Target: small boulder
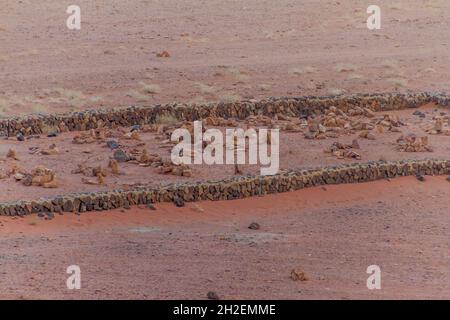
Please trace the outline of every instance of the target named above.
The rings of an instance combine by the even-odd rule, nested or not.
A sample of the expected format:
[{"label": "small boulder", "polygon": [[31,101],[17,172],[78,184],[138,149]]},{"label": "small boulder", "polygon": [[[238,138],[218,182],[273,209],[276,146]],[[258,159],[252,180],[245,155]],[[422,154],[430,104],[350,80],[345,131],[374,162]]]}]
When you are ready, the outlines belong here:
[{"label": "small boulder", "polygon": [[210,291],[207,294],[207,298],[210,300],[220,300],[220,298],[216,292]]},{"label": "small boulder", "polygon": [[293,281],[306,281],[308,280],[304,271],[300,269],[292,269],[291,274],[290,276]]},{"label": "small boulder", "polygon": [[108,140],[106,143],[108,148],[112,150],[118,149],[119,147],[119,145],[117,141],[113,140]]},{"label": "small boulder", "polygon": [[129,161],[130,158],[129,157],[123,150],[119,149],[117,149],[114,153],[113,157],[115,158],[113,159],[120,163]]},{"label": "small boulder", "polygon": [[254,230],[258,230],[260,229],[260,225],[258,223],[254,222],[252,222],[248,227],[248,229]]},{"label": "small boulder", "polygon": [[17,140],[20,141],[24,141],[25,139],[24,135],[23,134],[19,132],[16,136]]}]

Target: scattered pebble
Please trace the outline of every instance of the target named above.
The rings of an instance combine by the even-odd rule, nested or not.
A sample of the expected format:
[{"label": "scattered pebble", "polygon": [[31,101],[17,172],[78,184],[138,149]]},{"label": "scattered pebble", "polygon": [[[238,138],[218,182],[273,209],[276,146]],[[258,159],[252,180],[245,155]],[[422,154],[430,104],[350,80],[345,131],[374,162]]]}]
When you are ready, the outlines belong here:
[{"label": "scattered pebble", "polygon": [[185,205],[185,203],[183,199],[179,197],[176,197],[174,200],[174,204],[178,207],[184,207]]},{"label": "scattered pebble", "polygon": [[18,133],[16,136],[17,140],[20,141],[24,141],[25,139],[24,135],[22,133]]},{"label": "scattered pebble", "polygon": [[216,292],[210,291],[207,294],[207,298],[210,300],[219,300],[220,298]]},{"label": "scattered pebble", "polygon": [[260,229],[260,225],[258,224],[259,223],[253,222],[248,226],[249,229],[254,230],[258,230]]},{"label": "scattered pebble", "polygon": [[418,110],[416,110],[413,114],[413,115],[418,116],[421,118],[425,118],[426,116],[426,114]]},{"label": "scattered pebble", "polygon": [[156,56],[162,58],[166,58],[170,57],[170,56],[169,52],[165,51],[163,51],[161,52],[156,54]]},{"label": "scattered pebble", "polygon": [[130,158],[123,150],[119,149],[115,151],[113,156],[116,161],[120,163],[122,162],[126,162],[130,160]]},{"label": "scattered pebble", "polygon": [[425,177],[423,175],[419,174],[417,174],[416,177],[417,180],[423,182],[425,181]]},{"label": "scattered pebble", "polygon": [[47,135],[47,137],[57,137],[58,135],[58,133],[56,132],[49,132]]},{"label": "scattered pebble", "polygon": [[308,280],[304,271],[300,269],[292,269],[291,274],[291,276],[290,276],[293,281],[306,281]]},{"label": "scattered pebble", "polygon": [[106,143],[108,148],[112,150],[120,148],[119,147],[119,145],[117,141],[113,140],[108,140]]}]

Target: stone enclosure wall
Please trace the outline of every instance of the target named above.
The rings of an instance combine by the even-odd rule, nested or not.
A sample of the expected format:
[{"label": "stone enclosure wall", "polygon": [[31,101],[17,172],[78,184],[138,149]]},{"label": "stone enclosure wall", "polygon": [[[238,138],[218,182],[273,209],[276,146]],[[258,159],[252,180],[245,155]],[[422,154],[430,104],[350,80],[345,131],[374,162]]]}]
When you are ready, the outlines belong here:
[{"label": "stone enclosure wall", "polygon": [[387,162],[373,162],[365,164],[344,165],[313,170],[305,170],[291,171],[271,176],[245,176],[219,181],[211,181],[194,183],[174,184],[158,188],[149,188],[141,187],[130,191],[116,190],[108,192],[82,193],[32,201],[22,201],[0,204],[0,215],[19,216],[35,213],[73,212],[77,213],[89,211],[98,211],[119,208],[127,208],[132,205],[162,202],[187,202],[203,200],[230,200],[297,190],[304,188],[330,184],[351,183],[358,183],[409,175],[439,175],[448,174],[450,169],[450,161],[444,160],[408,160],[410,161]]},{"label": "stone enclosure wall", "polygon": [[[330,184],[349,183],[357,183],[410,175],[441,175],[449,173],[450,160],[411,160],[395,162],[372,162],[365,164],[346,165],[310,170],[291,171],[271,176],[248,176],[232,178],[220,181],[212,181],[169,185],[157,188],[149,188],[141,187],[130,191],[116,190],[108,192],[83,193],[61,196],[33,201],[20,201],[0,204],[0,215],[19,216],[35,213],[64,212],[81,212],[125,208],[134,205],[161,202],[212,200],[229,200],[282,192],[292,191],[308,187]],[[318,97],[314,96],[294,98],[271,98],[259,101],[244,101],[232,103],[212,103],[204,105],[188,104],[172,104],[143,107],[128,107],[109,109],[90,110],[58,115],[32,115],[0,119],[0,133],[5,136],[13,136],[20,132],[25,135],[48,133],[52,131],[82,131],[104,126],[108,127],[155,123],[159,117],[169,115],[183,121],[193,121],[211,116],[244,119],[251,115],[263,115],[272,116],[279,114],[299,117],[322,113],[333,105],[344,111],[355,107],[369,108],[374,111],[384,111],[418,107],[428,103],[433,103],[446,107],[450,106],[450,96],[430,93],[398,94],[365,94]]]},{"label": "stone enclosure wall", "polygon": [[82,131],[104,126],[110,127],[118,125],[122,126],[141,125],[156,122],[159,116],[169,115],[183,121],[192,121],[214,116],[225,118],[231,118],[244,119],[251,115],[263,115],[272,116],[280,113],[289,116],[307,116],[313,114],[323,113],[328,107],[334,106],[346,111],[351,108],[358,107],[370,108],[374,111],[383,111],[413,108],[429,103],[433,103],[448,107],[450,103],[450,96],[441,94],[423,93],[400,94],[393,93],[391,94],[362,94],[318,97],[314,96],[309,96],[294,98],[270,98],[258,101],[242,101],[230,103],[188,104],[171,104],[140,107],[136,106],[107,109],[99,109],[76,112],[67,114],[53,115],[36,114],[19,117],[0,119],[0,134],[7,136],[13,136],[20,132],[25,135],[40,134],[52,131]]}]

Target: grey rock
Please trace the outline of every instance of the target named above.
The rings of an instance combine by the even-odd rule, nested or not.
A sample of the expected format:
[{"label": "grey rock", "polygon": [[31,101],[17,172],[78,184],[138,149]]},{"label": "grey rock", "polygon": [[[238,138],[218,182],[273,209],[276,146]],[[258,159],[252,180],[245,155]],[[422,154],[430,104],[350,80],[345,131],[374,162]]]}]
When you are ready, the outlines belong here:
[{"label": "grey rock", "polygon": [[248,227],[248,229],[254,230],[258,230],[260,229],[260,225],[258,223],[254,222],[252,222]]},{"label": "grey rock", "polygon": [[24,135],[23,134],[19,132],[20,133],[17,133],[16,137],[18,141],[24,141],[25,139]]},{"label": "grey rock", "polygon": [[123,150],[119,149],[117,149],[114,153],[113,158],[120,163],[121,162],[126,162],[130,160],[130,158]]},{"label": "grey rock", "polygon": [[113,140],[108,140],[106,143],[109,149],[114,150],[119,148],[119,145],[117,141]]},{"label": "grey rock", "polygon": [[207,294],[207,298],[210,300],[220,300],[220,298],[216,292],[210,291]]}]

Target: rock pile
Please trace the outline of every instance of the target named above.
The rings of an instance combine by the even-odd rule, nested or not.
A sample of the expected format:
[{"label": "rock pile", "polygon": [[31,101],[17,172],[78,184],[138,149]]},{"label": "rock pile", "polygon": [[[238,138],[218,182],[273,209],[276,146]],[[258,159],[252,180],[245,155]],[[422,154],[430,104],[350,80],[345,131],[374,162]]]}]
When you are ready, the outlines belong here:
[{"label": "rock pile", "polygon": [[378,132],[383,133],[384,131],[399,132],[400,132],[399,127],[405,125],[397,116],[391,115],[384,115],[382,119],[380,119],[375,122]]},{"label": "rock pile", "polygon": [[[72,174],[82,174],[83,176],[81,179],[82,182],[86,184],[97,185],[101,185],[105,184],[105,179],[108,175],[107,171],[101,165],[94,167],[86,166],[83,164],[79,164],[76,169],[71,171]],[[109,167],[113,174],[119,174],[119,169],[117,161],[111,159],[109,163]]]},{"label": "rock pile", "polygon": [[74,136],[72,142],[76,144],[86,144],[93,143],[97,141],[104,141],[106,138],[106,134],[105,130],[101,127],[98,129],[92,129],[87,132],[82,132]]},{"label": "rock pile", "polygon": [[376,114],[369,108],[361,108],[359,107],[348,109],[347,113],[333,106],[328,111],[324,116],[317,116],[306,121],[307,125],[307,130],[304,134],[306,139],[316,139],[335,138],[342,134],[349,134],[360,131],[360,137],[371,140],[375,140],[375,135],[369,131],[376,129],[380,134],[386,131],[399,132],[399,126],[404,125],[397,117],[390,115],[384,115],[381,119],[376,118]]},{"label": "rock pile", "polygon": [[39,186],[45,188],[58,188],[58,183],[55,176],[55,173],[51,170],[42,166],[38,166],[30,173],[25,172],[27,171],[22,170],[18,170],[14,175],[14,179],[21,182],[25,186]]},{"label": "rock pile", "polygon": [[19,160],[19,158],[18,158],[15,150],[13,149],[9,149],[6,156],[7,158],[15,160]]},{"label": "rock pile", "polygon": [[360,154],[359,154],[351,149],[360,149],[359,144],[357,140],[355,140],[349,145],[338,142],[334,142],[330,147],[325,150],[324,149],[325,153],[329,153],[336,157],[336,158],[341,159],[347,158],[360,160],[361,158]]},{"label": "rock pile", "polygon": [[434,123],[432,127],[426,130],[428,134],[435,135],[443,134],[446,135],[450,135],[450,128],[449,123],[450,125],[450,120],[443,117],[436,117],[434,121]]},{"label": "rock pile", "polygon": [[422,137],[418,137],[414,134],[410,134],[408,135],[399,137],[396,142],[397,142],[397,150],[403,152],[432,152],[433,148],[432,147],[428,145],[428,137],[426,136]]},{"label": "rock pile", "polygon": [[57,144],[52,144],[46,149],[44,149],[40,151],[40,154],[43,155],[52,155],[59,154],[60,152],[56,145]]},{"label": "rock pile", "polygon": [[162,174],[169,174],[179,176],[190,177],[192,176],[192,172],[190,168],[186,165],[180,164],[181,165],[176,165],[169,161],[163,161],[160,166],[157,167],[159,173]]}]

